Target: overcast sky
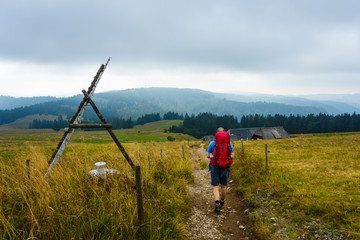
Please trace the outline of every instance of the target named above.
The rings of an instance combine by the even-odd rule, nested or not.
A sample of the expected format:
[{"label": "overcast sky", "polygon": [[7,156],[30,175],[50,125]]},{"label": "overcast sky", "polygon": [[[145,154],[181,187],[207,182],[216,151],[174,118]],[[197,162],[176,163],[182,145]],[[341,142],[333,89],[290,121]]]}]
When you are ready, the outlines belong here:
[{"label": "overcast sky", "polygon": [[111,60],[95,92],[145,87],[165,87],[194,88],[218,92],[255,92],[273,94],[360,93],[360,1],[356,0],[290,0],[286,1],[268,0],[251,1],[247,0],[108,0],[101,1],[88,0],[0,0],[0,95],[17,96],[69,96],[81,93],[81,89],[87,89],[101,64],[111,56]]}]

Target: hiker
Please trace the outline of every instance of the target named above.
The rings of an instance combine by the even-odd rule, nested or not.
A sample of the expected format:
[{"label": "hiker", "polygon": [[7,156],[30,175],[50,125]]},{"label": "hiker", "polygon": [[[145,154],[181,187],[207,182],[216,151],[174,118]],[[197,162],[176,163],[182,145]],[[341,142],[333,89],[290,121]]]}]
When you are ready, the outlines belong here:
[{"label": "hiker", "polygon": [[[232,164],[234,155],[233,146],[230,140],[230,136],[228,132],[225,132],[224,128],[219,127],[215,136],[215,140],[211,141],[207,150],[207,157],[210,158],[210,164],[209,164],[211,176],[211,184],[213,187],[213,194],[215,202],[215,213],[220,215],[220,211],[224,204],[226,196],[228,179],[230,174],[230,165]],[[219,194],[219,184],[220,186],[221,194]]]}]

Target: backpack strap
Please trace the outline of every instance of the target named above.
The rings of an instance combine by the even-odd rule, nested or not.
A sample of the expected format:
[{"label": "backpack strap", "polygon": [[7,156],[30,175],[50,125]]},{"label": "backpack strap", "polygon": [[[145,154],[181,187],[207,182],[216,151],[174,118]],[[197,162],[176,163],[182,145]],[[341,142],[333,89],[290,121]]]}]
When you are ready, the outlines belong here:
[{"label": "backpack strap", "polygon": [[229,143],[227,147],[228,147],[228,159],[231,159],[231,151],[232,153],[231,148],[231,144]]}]

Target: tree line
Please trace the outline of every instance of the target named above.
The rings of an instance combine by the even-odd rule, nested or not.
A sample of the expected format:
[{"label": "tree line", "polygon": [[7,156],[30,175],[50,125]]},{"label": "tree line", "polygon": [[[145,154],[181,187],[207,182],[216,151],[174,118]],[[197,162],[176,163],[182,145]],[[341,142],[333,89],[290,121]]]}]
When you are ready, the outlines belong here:
[{"label": "tree line", "polygon": [[[242,116],[240,121],[232,115],[219,116],[209,113],[200,113],[196,115],[181,114],[174,112],[168,112],[162,116],[158,113],[146,114],[133,121],[132,119],[114,118],[109,121],[113,126],[113,129],[133,128],[134,125],[142,125],[151,122],[162,120],[184,120],[179,125],[170,127],[167,131],[178,133],[188,134],[197,138],[201,138],[207,135],[213,135],[220,126],[226,129],[260,127],[270,127],[283,126],[286,131],[291,134],[308,133],[352,132],[355,131],[360,131],[360,114],[348,114],[330,115],[322,113],[318,114],[308,114],[307,116],[297,115],[283,115],[279,114],[271,115],[262,115],[258,114]],[[35,120],[30,124],[29,128],[51,128],[58,131],[60,129],[68,126],[68,120],[65,120],[59,115],[58,119],[53,121],[45,120]]]},{"label": "tree line", "polygon": [[[130,118],[129,119],[119,118],[113,118],[108,122],[112,124],[112,129],[124,129],[133,128],[134,125],[143,125],[147,123],[152,122],[163,120],[182,120],[184,119],[183,115],[175,112],[167,112],[161,117],[159,113],[146,114],[140,117],[134,121]],[[70,121],[64,119],[60,114],[57,120],[52,121],[50,120],[40,120],[36,119],[31,122],[28,128],[35,129],[42,129],[51,128],[57,131],[68,126]],[[81,123],[95,123],[91,120],[86,119]]]},{"label": "tree line", "polygon": [[186,115],[183,122],[176,126],[172,126],[167,130],[171,132],[188,134],[197,138],[201,138],[207,135],[214,135],[218,127],[223,127],[226,129],[242,128],[261,127],[270,127],[283,126],[286,131],[291,134],[308,133],[319,133],[342,132],[349,132],[360,131],[360,114],[352,113],[354,114],[349,114],[329,115],[321,113],[316,115],[314,114],[308,114],[307,116],[295,115],[290,114],[289,116],[280,114],[270,115],[262,115],[258,114],[252,115],[242,116],[240,122],[233,116],[219,116],[209,113],[201,113],[196,116],[192,115],[190,116]]},{"label": "tree line", "polygon": [[183,114],[181,114],[174,112],[168,112],[164,114],[162,118],[160,115],[160,113],[158,113],[146,114],[140,117],[135,121],[135,125],[143,125],[147,123],[152,122],[163,120],[183,120],[184,118]]},{"label": "tree line", "polygon": [[73,114],[74,109],[62,109],[60,106],[61,110],[60,112],[59,109],[60,108],[56,107],[55,102],[46,102],[48,103],[43,103],[37,104],[30,106],[25,107],[21,107],[9,110],[0,110],[0,125],[3,124],[10,123],[20,118],[22,118],[31,115],[40,114],[53,115],[58,116],[61,111],[61,115],[65,115],[70,116]]},{"label": "tree line", "polygon": [[55,130],[58,131],[62,128],[63,128],[67,127],[69,123],[68,122],[67,120],[63,120],[62,116],[60,115],[59,115],[57,120],[52,120],[54,121],[48,120],[40,120],[36,119],[32,121],[29,126],[30,129],[46,129],[50,128]]},{"label": "tree line", "polygon": [[188,134],[197,138],[201,138],[207,135],[213,135],[216,130],[220,126],[226,129],[236,128],[240,128],[241,126],[236,117],[229,115],[219,116],[209,113],[201,113],[195,116],[193,113],[190,117],[187,113],[185,116],[183,123],[180,123],[179,126],[173,126],[168,129],[171,132]]},{"label": "tree line", "polygon": [[322,113],[316,115],[314,114],[310,114],[306,116],[295,115],[291,115],[287,116],[278,114],[265,116],[257,114],[253,115],[243,116],[241,119],[241,126],[245,128],[256,127],[268,127],[283,126],[286,131],[291,134],[308,133],[319,133],[342,132],[347,132],[360,131],[360,114],[354,113],[350,114],[329,115]]}]

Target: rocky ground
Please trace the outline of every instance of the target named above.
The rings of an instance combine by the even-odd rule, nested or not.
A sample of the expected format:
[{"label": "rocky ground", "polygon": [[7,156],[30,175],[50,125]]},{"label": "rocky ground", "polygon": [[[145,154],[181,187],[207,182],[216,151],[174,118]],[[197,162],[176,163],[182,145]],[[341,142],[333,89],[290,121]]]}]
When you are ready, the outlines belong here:
[{"label": "rocky ground", "polygon": [[207,168],[203,169],[200,169],[199,158],[202,158],[207,161],[204,146],[200,146],[199,148],[192,148],[192,162],[193,172],[195,179],[194,183],[188,186],[191,199],[190,205],[192,210],[187,225],[190,239],[204,240],[213,239],[225,240],[254,239],[251,233],[251,225],[248,219],[247,214],[248,210],[240,197],[236,195],[232,188],[234,183],[231,179],[231,173],[229,178],[228,192],[225,203],[220,215],[216,215],[214,212],[214,202],[212,194],[212,187],[210,184],[210,173]]}]

